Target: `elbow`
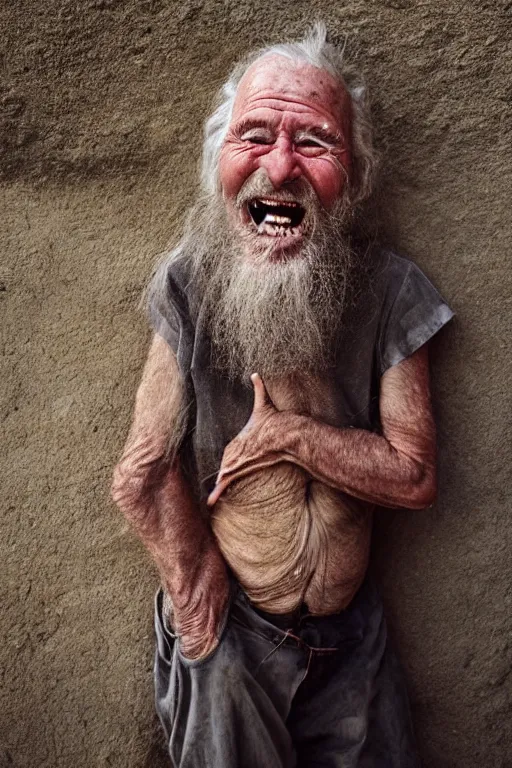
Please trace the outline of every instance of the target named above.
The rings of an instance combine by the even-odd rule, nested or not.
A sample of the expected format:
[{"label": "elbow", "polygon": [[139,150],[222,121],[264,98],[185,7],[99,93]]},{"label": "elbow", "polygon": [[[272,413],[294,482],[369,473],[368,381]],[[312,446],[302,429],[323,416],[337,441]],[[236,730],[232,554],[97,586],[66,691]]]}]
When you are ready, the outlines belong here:
[{"label": "elbow", "polygon": [[146,506],[154,491],[160,482],[167,465],[165,453],[161,445],[150,440],[146,439],[137,441],[128,445],[114,470],[111,488],[111,497],[120,510],[129,518],[133,515],[138,515],[141,508]]},{"label": "elbow", "polygon": [[120,510],[124,507],[127,491],[128,479],[123,466],[123,461],[121,460],[115,467],[113,473],[110,489],[110,495],[112,500]]},{"label": "elbow", "polygon": [[139,532],[143,532],[151,523],[154,491],[160,474],[156,467],[140,466],[134,465],[129,459],[123,458],[115,468],[111,485],[111,498],[130,524]]},{"label": "elbow", "polygon": [[144,478],[139,475],[126,465],[125,461],[121,459],[114,469],[110,491],[112,500],[123,514],[129,518],[131,511],[142,503],[146,493]]},{"label": "elbow", "polygon": [[415,510],[427,509],[433,505],[437,496],[437,484],[436,471],[434,466],[420,464],[416,464],[409,484],[406,502],[402,506]]}]

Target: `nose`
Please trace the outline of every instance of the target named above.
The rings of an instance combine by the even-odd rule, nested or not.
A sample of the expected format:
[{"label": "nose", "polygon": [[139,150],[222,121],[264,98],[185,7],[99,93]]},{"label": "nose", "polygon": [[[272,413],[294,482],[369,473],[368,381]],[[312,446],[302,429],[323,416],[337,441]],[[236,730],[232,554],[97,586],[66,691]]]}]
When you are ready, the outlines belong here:
[{"label": "nose", "polygon": [[270,151],[260,157],[260,166],[265,169],[269,178],[275,189],[278,189],[285,184],[298,178],[301,174],[301,169],[297,162],[297,160],[292,143],[287,139],[283,137],[277,140]]}]

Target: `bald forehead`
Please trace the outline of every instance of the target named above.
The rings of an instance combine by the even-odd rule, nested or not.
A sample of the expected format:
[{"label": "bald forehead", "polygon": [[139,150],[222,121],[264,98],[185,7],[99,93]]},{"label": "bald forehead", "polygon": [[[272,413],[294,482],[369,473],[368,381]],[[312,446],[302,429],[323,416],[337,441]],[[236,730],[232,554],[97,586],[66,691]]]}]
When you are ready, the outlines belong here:
[{"label": "bald forehead", "polygon": [[280,94],[286,98],[311,104],[330,113],[341,123],[345,122],[350,106],[350,99],[342,84],[326,71],[305,63],[297,63],[283,56],[277,55],[269,55],[258,60],[249,68],[240,81],[235,101],[233,117],[236,119],[250,104],[265,94]]}]

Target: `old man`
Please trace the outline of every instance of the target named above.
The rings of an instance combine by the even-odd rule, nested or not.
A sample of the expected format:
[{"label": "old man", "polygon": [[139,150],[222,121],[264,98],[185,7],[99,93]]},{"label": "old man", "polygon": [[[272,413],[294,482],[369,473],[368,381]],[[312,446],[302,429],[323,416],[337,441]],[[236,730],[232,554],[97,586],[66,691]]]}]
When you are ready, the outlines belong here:
[{"label": "old man", "polygon": [[156,599],[156,700],[173,765],[185,768],[410,767],[418,765],[401,671],[388,645],[380,598],[366,575],[373,513],[376,505],[420,509],[432,504],[436,491],[435,431],[430,404],[427,342],[451,318],[451,311],[421,271],[408,260],[364,242],[359,209],[371,193],[376,165],[364,86],[337,49],[328,44],[320,24],[303,42],[273,46],[253,54],[235,69],[206,125],[201,197],[190,213],[183,238],[155,272],[147,296],[155,334],[137,395],[133,425],[114,479],[113,496],[156,562],[163,586]]}]

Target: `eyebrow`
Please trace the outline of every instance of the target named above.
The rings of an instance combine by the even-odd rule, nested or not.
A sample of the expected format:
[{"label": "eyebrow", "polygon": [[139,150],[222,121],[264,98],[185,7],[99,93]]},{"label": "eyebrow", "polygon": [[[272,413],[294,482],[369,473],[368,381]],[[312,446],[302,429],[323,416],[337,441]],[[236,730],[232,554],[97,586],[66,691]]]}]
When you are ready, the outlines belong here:
[{"label": "eyebrow", "polygon": [[273,131],[273,128],[271,124],[268,120],[247,118],[242,120],[234,126],[234,130],[235,134],[239,136],[248,131],[254,129],[260,128],[264,128],[270,131]]},{"label": "eyebrow", "polygon": [[334,132],[322,126],[316,126],[309,128],[301,128],[296,131],[296,135],[302,134],[306,136],[311,136],[327,143],[335,145],[338,144],[344,144],[344,140],[342,134],[339,132]]}]

